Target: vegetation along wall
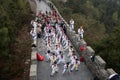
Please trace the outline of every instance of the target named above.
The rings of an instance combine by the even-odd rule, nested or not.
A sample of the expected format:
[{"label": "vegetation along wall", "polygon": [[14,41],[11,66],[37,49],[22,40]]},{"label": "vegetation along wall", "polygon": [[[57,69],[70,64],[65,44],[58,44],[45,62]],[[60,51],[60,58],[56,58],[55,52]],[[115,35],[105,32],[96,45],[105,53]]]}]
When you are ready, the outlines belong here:
[{"label": "vegetation along wall", "polygon": [[25,0],[0,0],[0,80],[28,80],[29,76],[29,67],[31,48],[31,41],[29,37],[29,30],[31,26],[30,25],[30,21],[32,18],[31,14],[31,10],[30,9],[27,1]]}]

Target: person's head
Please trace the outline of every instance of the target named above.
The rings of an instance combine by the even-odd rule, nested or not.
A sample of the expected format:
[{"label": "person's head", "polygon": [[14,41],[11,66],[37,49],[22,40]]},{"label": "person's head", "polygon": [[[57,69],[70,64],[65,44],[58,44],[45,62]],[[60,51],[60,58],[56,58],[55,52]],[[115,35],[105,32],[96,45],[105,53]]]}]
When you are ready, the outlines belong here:
[{"label": "person's head", "polygon": [[52,53],[52,55],[55,55],[55,53]]},{"label": "person's head", "polygon": [[57,45],[59,44],[56,44],[56,48],[57,50],[59,46]]},{"label": "person's head", "polygon": [[65,63],[68,65],[69,65],[69,62]]},{"label": "person's head", "polygon": [[73,48],[73,46],[70,46],[70,48]]},{"label": "person's head", "polygon": [[75,56],[75,51],[73,51],[72,52]]},{"label": "person's head", "polygon": [[56,60],[54,63],[55,64],[57,64]]},{"label": "person's head", "polygon": [[76,56],[75,55],[74,51],[71,52],[73,52],[72,56]]},{"label": "person's head", "polygon": [[83,25],[81,25],[80,28],[81,30],[83,27]]},{"label": "person's head", "polygon": [[62,51],[59,51],[60,54],[62,54]]},{"label": "person's head", "polygon": [[49,53],[50,53],[50,50],[46,51]]},{"label": "person's head", "polygon": [[78,58],[75,60],[78,61]]},{"label": "person's head", "polygon": [[34,29],[34,27],[32,27],[32,32]]}]

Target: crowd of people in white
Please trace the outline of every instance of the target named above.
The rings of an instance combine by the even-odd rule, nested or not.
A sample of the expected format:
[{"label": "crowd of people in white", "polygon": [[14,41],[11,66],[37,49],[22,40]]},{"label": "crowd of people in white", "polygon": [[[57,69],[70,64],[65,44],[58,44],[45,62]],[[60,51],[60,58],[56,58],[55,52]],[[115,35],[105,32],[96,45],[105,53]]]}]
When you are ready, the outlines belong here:
[{"label": "crowd of people in white", "polygon": [[[45,42],[46,48],[47,46],[45,55],[47,63],[48,62],[50,62],[51,69],[52,71],[51,70],[51,75],[49,76],[53,76],[56,72],[59,72],[59,65],[63,65],[63,69],[62,74],[66,74],[64,73],[67,72],[69,73],[73,71],[74,70],[78,71],[78,67],[80,63],[79,59],[76,55],[75,51],[69,39],[67,38],[66,33],[66,25],[63,19],[58,17],[57,13],[54,10],[51,12],[46,11],[46,13],[42,13],[42,11],[40,11],[36,19],[31,21],[32,27],[31,31],[30,32],[31,35],[34,42],[33,43],[35,46],[36,44],[36,39],[39,38],[43,38]],[[78,33],[79,33],[81,38],[83,38],[83,35],[84,31],[81,26],[79,30],[78,28]],[[70,30],[73,30],[74,28],[74,21],[72,18],[70,21]],[[68,50],[68,53],[65,53],[65,50]],[[70,60],[66,60],[67,57]],[[51,48],[54,46],[54,49]]]}]

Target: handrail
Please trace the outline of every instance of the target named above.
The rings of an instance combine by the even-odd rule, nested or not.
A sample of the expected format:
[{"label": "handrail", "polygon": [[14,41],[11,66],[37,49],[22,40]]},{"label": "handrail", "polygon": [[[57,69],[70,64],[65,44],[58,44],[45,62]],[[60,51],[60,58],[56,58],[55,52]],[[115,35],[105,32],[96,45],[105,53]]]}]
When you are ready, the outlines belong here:
[{"label": "handrail", "polygon": [[[36,53],[37,53],[37,50],[35,48],[33,48],[31,53],[31,65],[30,66],[29,80],[37,80],[37,59],[36,59]],[[34,5],[34,7],[37,7],[37,5],[35,0],[28,0],[29,3],[31,7],[31,9],[33,12],[36,13],[36,10],[33,9],[33,5]],[[35,4],[31,5],[31,1]],[[33,9],[33,10],[32,9]]]}]

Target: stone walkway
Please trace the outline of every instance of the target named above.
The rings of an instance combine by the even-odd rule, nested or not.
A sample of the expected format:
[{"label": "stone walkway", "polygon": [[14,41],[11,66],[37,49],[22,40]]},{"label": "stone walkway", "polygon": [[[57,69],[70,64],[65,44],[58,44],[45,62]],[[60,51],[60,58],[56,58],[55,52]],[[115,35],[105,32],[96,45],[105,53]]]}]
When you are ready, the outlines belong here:
[{"label": "stone walkway", "polygon": [[44,14],[47,9],[47,11],[51,11],[50,7],[44,2],[41,0],[39,3],[39,0],[35,0],[37,4],[37,10],[36,14],[38,14],[40,10],[41,11],[42,11]]},{"label": "stone walkway", "polygon": [[[50,77],[51,71],[50,63],[45,61],[37,61],[37,80],[93,80],[92,76],[90,72],[87,68],[85,64],[81,62],[79,66],[79,71],[75,72],[74,70],[73,72],[69,74],[65,73],[65,75],[62,75],[63,67],[62,65],[59,65],[59,72],[57,74],[56,73],[54,77]],[[39,39],[38,40],[38,44],[37,49],[38,47],[38,51],[41,55],[45,56],[45,53],[47,49],[46,50],[45,40],[41,38]],[[46,9],[50,11],[50,9],[48,5],[42,1],[40,2],[37,1],[39,0],[36,0],[37,4],[37,13],[40,11],[45,12],[46,10]],[[66,51],[64,53],[65,57],[66,56],[68,52],[67,48]],[[54,51],[54,45],[52,45],[52,51]],[[61,48],[62,50],[62,47]]]}]

